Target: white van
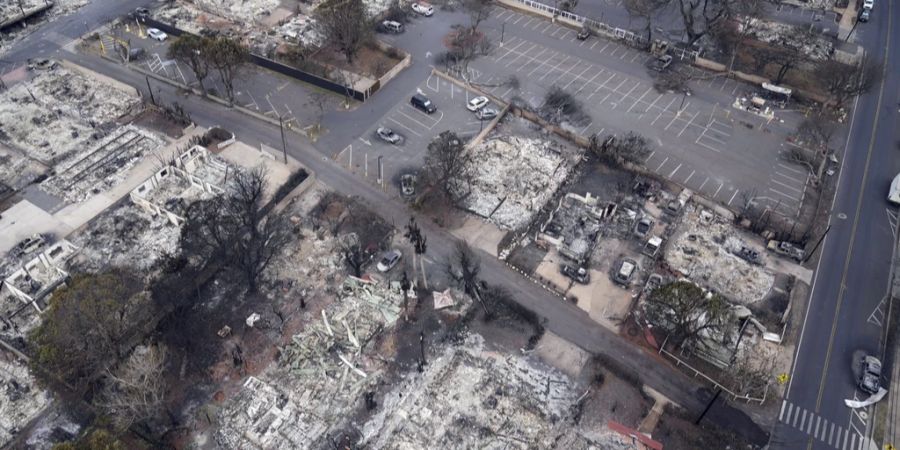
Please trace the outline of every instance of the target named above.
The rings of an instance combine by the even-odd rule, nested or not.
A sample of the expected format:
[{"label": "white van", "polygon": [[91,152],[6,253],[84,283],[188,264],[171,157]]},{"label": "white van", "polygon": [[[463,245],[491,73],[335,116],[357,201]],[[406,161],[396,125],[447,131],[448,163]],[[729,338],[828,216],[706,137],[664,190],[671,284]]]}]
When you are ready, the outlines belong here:
[{"label": "white van", "polygon": [[394,33],[403,33],[403,26],[401,23],[394,21],[386,20],[381,23],[382,28],[385,32]]}]

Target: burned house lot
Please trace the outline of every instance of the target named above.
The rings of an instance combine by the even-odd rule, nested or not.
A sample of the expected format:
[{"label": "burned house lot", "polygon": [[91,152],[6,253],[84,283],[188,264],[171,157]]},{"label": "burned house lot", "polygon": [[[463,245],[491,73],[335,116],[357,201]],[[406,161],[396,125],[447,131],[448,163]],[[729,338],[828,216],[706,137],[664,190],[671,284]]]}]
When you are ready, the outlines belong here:
[{"label": "burned house lot", "polygon": [[692,450],[697,449],[893,449],[899,438],[895,276],[882,277],[881,267],[895,269],[900,181],[882,151],[897,139],[878,124],[894,119],[890,8],[889,1],[626,0],[597,2],[522,0],[133,0],[15,0],[0,6],[0,448],[35,450],[428,449]]}]

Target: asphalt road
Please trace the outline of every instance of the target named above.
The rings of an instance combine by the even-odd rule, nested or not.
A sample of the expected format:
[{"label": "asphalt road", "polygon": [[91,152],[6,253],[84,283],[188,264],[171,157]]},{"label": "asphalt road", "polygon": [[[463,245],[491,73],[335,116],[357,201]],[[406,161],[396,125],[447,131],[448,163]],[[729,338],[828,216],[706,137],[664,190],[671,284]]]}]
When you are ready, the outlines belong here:
[{"label": "asphalt road", "polygon": [[853,363],[863,352],[881,356],[881,337],[884,308],[879,307],[887,294],[897,210],[885,201],[891,179],[898,173],[897,144],[898,97],[900,66],[900,6],[883,0],[878,6],[871,22],[860,26],[858,39],[868,50],[871,58],[886,59],[885,78],[879,86],[858,99],[843,160],[843,165],[830,222],[831,229],[824,242],[789,387],[772,436],[772,448],[869,448],[863,438],[872,434],[871,408],[864,414],[854,413],[844,405],[843,400],[864,395],[857,391]]},{"label": "asphalt road", "polygon": [[[636,374],[647,385],[662,393],[694,414],[699,414],[712,396],[710,391],[696,381],[660,362],[657,356],[632,345],[596,323],[574,305],[560,300],[506,267],[504,263],[487,254],[482,254],[482,274],[486,281],[507,286],[517,301],[546,319],[546,328],[592,353],[600,353],[620,362],[624,368]],[[25,40],[8,55],[8,59],[23,59],[36,56],[53,56],[68,59],[136,87],[146,94],[146,85],[143,75],[93,55],[81,55],[58,49],[82,33],[71,24],[88,24],[87,28],[100,24],[106,18],[149,2],[137,0],[123,2],[97,1],[65,19],[48,24]],[[341,167],[301,138],[291,138],[287,150],[292,156],[315,171],[322,181],[338,192],[359,197],[392,223],[401,224],[407,222],[410,212],[402,201],[377,189]],[[160,101],[181,103],[195,121],[202,126],[220,125],[232,130],[241,140],[251,145],[263,143],[278,149],[280,140],[278,128],[201,98],[180,94],[171,86],[154,83],[154,93]],[[719,400],[706,415],[707,419],[718,426],[731,429],[757,443],[766,442],[767,434],[746,415]],[[371,101],[360,108],[371,112],[388,110],[397,100],[399,94],[406,95],[412,79],[418,84],[427,77],[428,68],[420,63],[406,71]],[[429,240],[429,257],[436,261],[444,260],[452,253],[456,239],[424,217],[418,220]],[[374,123],[374,119],[355,121],[350,113],[342,119],[348,127],[365,129]],[[438,37],[444,34],[450,23],[443,21],[430,28]]]}]

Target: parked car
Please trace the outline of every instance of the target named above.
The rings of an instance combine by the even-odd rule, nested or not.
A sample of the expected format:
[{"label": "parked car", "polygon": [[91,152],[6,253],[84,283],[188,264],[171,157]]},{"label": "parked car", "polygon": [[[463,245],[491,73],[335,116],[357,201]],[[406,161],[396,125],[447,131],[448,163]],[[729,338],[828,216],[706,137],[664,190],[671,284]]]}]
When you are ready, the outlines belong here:
[{"label": "parked car", "polygon": [[648,295],[650,293],[662,285],[664,281],[662,275],[654,273],[649,276],[645,285],[644,290]]},{"label": "parked car", "polygon": [[424,16],[429,17],[433,15],[434,11],[433,6],[427,3],[421,2],[417,2],[412,4],[413,11]]},{"label": "parked car", "polygon": [[588,39],[592,34],[591,30],[588,27],[584,26],[586,27],[582,27],[582,28],[576,36],[578,40],[583,40],[581,41]]},{"label": "parked car", "polygon": [[413,174],[403,174],[400,179],[401,191],[402,195],[409,197],[415,196],[417,177]]},{"label": "parked car", "polygon": [[632,278],[637,268],[637,263],[633,259],[625,258],[620,263],[614,277],[614,281],[625,286],[629,285]]},{"label": "parked car", "polygon": [[147,31],[149,39],[150,38],[161,42],[166,40],[168,36],[166,33],[156,28],[149,28]]},{"label": "parked car", "polygon": [[881,371],[882,365],[880,361],[875,356],[867,355],[862,358],[861,365],[861,372],[858,381],[858,385],[861,390],[869,394],[874,394],[878,392],[880,388]]},{"label": "parked car", "polygon": [[395,267],[400,260],[402,256],[401,252],[395,249],[385,252],[381,259],[377,265],[377,270],[381,272],[385,272],[389,271],[394,267]]},{"label": "parked car", "polygon": [[402,24],[398,22],[389,20],[384,20],[386,21],[381,22],[381,31],[388,33],[392,33],[396,34],[403,33],[404,29]]},{"label": "parked car", "polygon": [[864,9],[859,13],[858,20],[860,22],[861,22],[865,23],[869,21],[871,13],[871,9]]},{"label": "parked car", "polygon": [[145,55],[145,49],[140,47],[134,47],[129,49],[129,61],[136,61],[142,59]]},{"label": "parked car", "polygon": [[495,118],[500,113],[496,109],[488,107],[479,110],[475,112],[476,117],[480,120],[490,120]]},{"label": "parked car", "polygon": [[33,70],[49,70],[57,66],[58,62],[54,60],[50,59],[42,58],[32,58],[28,60],[28,69]]},{"label": "parked car", "polygon": [[486,106],[489,102],[488,98],[483,96],[479,96],[474,98],[470,99],[466,106],[469,111],[475,112]]},{"label": "parked car", "polygon": [[866,10],[870,10],[874,8],[874,0],[864,0],[863,3],[863,9]]},{"label": "parked car", "polygon": [[777,254],[791,258],[801,262],[805,257],[805,251],[801,248],[786,241],[769,240],[767,244],[767,249]]},{"label": "parked car", "polygon": [[137,8],[130,14],[132,18],[136,18],[141,19],[148,17],[150,14],[150,12],[148,8],[140,7],[138,8]]},{"label": "parked car", "polygon": [[653,227],[653,221],[647,217],[643,217],[637,221],[633,230],[634,234],[640,238],[646,237]]},{"label": "parked car", "polygon": [[410,102],[412,106],[426,113],[430,114],[436,112],[436,106],[425,96],[421,94],[414,94],[411,99]]},{"label": "parked car", "polygon": [[662,55],[653,59],[649,62],[649,66],[653,71],[661,72],[668,68],[673,62],[673,57],[670,55]]},{"label": "parked car", "polygon": [[762,265],[763,262],[760,254],[757,250],[747,247],[743,246],[735,253],[738,257],[752,264],[758,265]]},{"label": "parked car", "polygon": [[581,267],[576,268],[567,264],[563,264],[560,269],[562,274],[578,283],[583,284],[588,284],[590,281],[590,274],[585,268]]},{"label": "parked car", "polygon": [[389,128],[385,127],[379,127],[376,131],[376,135],[381,139],[388,143],[396,145],[401,143],[404,138]]},{"label": "parked car", "polygon": [[46,245],[48,240],[46,236],[41,234],[35,234],[23,240],[16,244],[9,252],[13,257],[21,257],[30,254],[39,250]]}]

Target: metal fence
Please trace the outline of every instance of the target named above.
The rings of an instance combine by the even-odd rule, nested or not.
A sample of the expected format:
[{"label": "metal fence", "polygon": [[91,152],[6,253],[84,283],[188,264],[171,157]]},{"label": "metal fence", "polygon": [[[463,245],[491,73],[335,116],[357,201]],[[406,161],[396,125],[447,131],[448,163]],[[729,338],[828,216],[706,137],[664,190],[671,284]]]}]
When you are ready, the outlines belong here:
[{"label": "metal fence", "polygon": [[[621,41],[633,47],[645,50],[649,48],[649,44],[646,38],[640,36],[629,30],[619,28],[597,20],[578,15],[568,11],[564,11],[554,7],[538,2],[530,0],[510,0],[536,10],[542,11],[554,17],[564,19],[589,28],[594,32],[605,36],[609,38]],[[669,46],[669,52],[680,60],[687,60],[692,63],[699,55],[697,51],[688,50]]]}]

